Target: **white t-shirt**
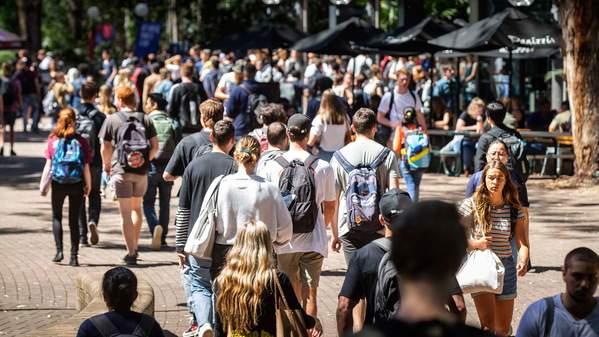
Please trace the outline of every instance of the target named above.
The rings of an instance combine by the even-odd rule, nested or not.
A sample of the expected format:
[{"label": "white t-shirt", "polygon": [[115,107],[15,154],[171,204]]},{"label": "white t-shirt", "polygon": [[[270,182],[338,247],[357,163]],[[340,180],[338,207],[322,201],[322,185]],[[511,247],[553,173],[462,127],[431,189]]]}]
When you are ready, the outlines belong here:
[{"label": "white t-shirt", "polygon": [[220,79],[217,85],[217,88],[222,88],[225,94],[229,94],[230,93],[230,89],[233,84],[235,84],[235,73],[233,72],[228,72],[223,75]]},{"label": "white t-shirt", "polygon": [[[328,240],[325,227],[323,211],[321,207],[323,201],[333,201],[336,199],[335,184],[335,180],[332,168],[326,161],[318,159],[313,163],[316,194],[316,202],[320,209],[317,218],[317,222],[314,229],[311,233],[294,233],[289,244],[278,247],[277,254],[282,254],[304,252],[316,252],[327,258],[328,253]],[[265,168],[262,172],[264,179],[278,185],[280,176],[283,170],[282,166],[272,159],[267,163]],[[287,161],[298,160],[304,161],[308,158],[309,153],[305,151],[290,150],[282,155]]]},{"label": "white t-shirt", "polygon": [[[420,100],[416,94],[412,95],[409,91],[403,94],[398,93],[397,88],[394,88],[394,102],[391,108],[391,112],[389,116],[389,120],[394,121],[399,121],[403,120],[404,112],[410,107],[414,108],[418,111],[422,111],[422,105]],[[385,113],[389,112],[389,108],[391,96],[391,91],[384,94],[378,107],[378,112],[383,112]]]},{"label": "white t-shirt", "polygon": [[345,136],[348,130],[348,124],[326,124],[322,119],[320,115],[317,115],[312,122],[312,126],[310,132],[320,137],[320,148],[327,152],[331,152],[341,149],[345,144]]}]

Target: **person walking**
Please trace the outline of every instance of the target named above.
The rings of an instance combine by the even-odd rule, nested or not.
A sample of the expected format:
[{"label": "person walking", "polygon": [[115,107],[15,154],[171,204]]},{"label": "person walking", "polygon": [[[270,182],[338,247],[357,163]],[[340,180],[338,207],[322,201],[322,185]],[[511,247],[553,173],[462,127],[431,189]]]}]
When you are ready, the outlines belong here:
[{"label": "person walking", "polygon": [[565,284],[565,292],[536,301],[527,308],[523,315],[515,337],[595,337],[599,335],[599,306],[597,305],[599,298],[594,296],[598,286],[599,257],[594,251],[586,247],[580,247],[571,251],[566,255],[562,270],[562,278]]},{"label": "person walking", "polygon": [[348,115],[346,113],[343,105],[332,90],[328,89],[323,93],[319,110],[317,116],[313,119],[307,146],[310,148],[318,146],[318,157],[323,160],[330,162],[334,152],[340,149],[350,141],[351,133],[351,129]]},{"label": "person walking", "polygon": [[219,318],[218,330],[222,331],[222,335],[235,336],[275,336],[277,329],[276,309],[280,306],[276,299],[284,298],[289,310],[299,310],[301,318],[305,324],[307,336],[318,337],[322,334],[322,326],[318,319],[308,315],[302,308],[295,294],[290,281],[284,273],[276,271],[274,259],[272,253],[271,227],[261,221],[251,220],[240,224],[233,246],[227,254],[227,261],[221,273],[216,279],[216,307]]},{"label": "person walking", "polygon": [[167,97],[168,105],[167,111],[170,117],[176,120],[181,126],[184,132],[195,132],[202,128],[198,114],[198,108],[201,102],[205,101],[207,97],[202,85],[193,82],[193,76],[194,66],[187,63],[181,66],[181,82],[172,86]]},{"label": "person walking", "polygon": [[118,112],[108,116],[99,134],[99,138],[103,140],[101,150],[104,172],[109,175],[118,201],[123,236],[127,250],[127,255],[122,259],[129,265],[136,265],[138,255],[137,251],[143,217],[142,212],[142,200],[147,188],[147,172],[150,163],[154,158],[158,150],[158,142],[155,129],[151,120],[141,112],[134,111],[137,104],[134,89],[127,87],[121,87],[116,90],[115,95]]},{"label": "person walking", "polygon": [[235,161],[229,154],[235,144],[233,126],[231,122],[222,120],[216,122],[210,137],[213,143],[212,151],[202,156],[193,159],[186,169],[183,175],[179,195],[179,204],[176,217],[176,231],[175,238],[176,250],[181,270],[182,283],[187,297],[188,308],[192,316],[189,328],[184,332],[184,336],[195,336],[198,332],[201,337],[206,333],[213,330],[214,322],[212,315],[212,279],[210,273],[211,262],[184,253],[184,249],[192,229],[200,214],[205,195],[214,179],[222,175],[234,174],[237,170],[237,165]]},{"label": "person walking", "polygon": [[[102,175],[102,166],[101,147],[98,137],[99,132],[106,118],[105,114],[99,111],[93,103],[97,95],[97,88],[94,83],[86,82],[80,87],[80,107],[77,113],[77,131],[88,141],[92,154],[92,160],[90,164],[91,182],[90,191],[88,197],[88,206],[87,210],[85,198],[82,204],[79,221],[80,233],[80,243],[83,245],[95,245],[99,242],[98,227],[101,210],[101,195],[100,195]],[[90,235],[88,240],[88,229]]]},{"label": "person walking", "polygon": [[90,169],[89,165],[92,159],[90,149],[86,140],[76,133],[76,112],[72,109],[68,108],[60,111],[57,122],[48,140],[45,152],[46,163],[42,175],[40,186],[41,193],[44,197],[51,187],[52,215],[52,227],[56,248],[56,254],[52,261],[56,263],[63,261],[63,241],[62,216],[64,201],[68,196],[69,204],[68,220],[71,242],[71,253],[69,265],[78,267],[79,233],[79,214],[84,197],[89,194],[91,183]]},{"label": "person walking", "polygon": [[290,243],[279,248],[277,258],[279,268],[290,280],[297,296],[304,305],[306,312],[313,317],[317,317],[317,293],[323,261],[328,255],[326,228],[333,226],[335,213],[336,201],[335,181],[333,171],[328,162],[317,158],[306,151],[311,123],[307,116],[300,114],[293,114],[288,121],[288,134],[290,142],[289,150],[269,163],[264,173],[264,178],[278,186],[290,212],[293,223],[293,235]]},{"label": "person walking", "polygon": [[9,132],[8,135],[10,147],[10,156],[16,156],[16,152],[14,151],[15,135],[14,126],[17,115],[22,105],[21,85],[19,80],[13,76],[13,67],[8,63],[2,63],[2,76],[0,79],[0,93],[2,106],[0,106],[2,113],[0,136],[0,156],[4,156],[5,129],[8,125]]},{"label": "person walking", "polygon": [[[522,207],[518,199],[518,192],[512,181],[507,167],[499,161],[492,161],[486,165],[483,171],[480,184],[473,196],[463,201],[458,210],[469,230],[468,249],[473,250],[484,250],[489,249],[498,256],[505,268],[503,290],[501,294],[483,293],[476,293],[472,295],[475,303],[480,322],[483,328],[504,336],[508,335],[512,319],[514,303],[517,292],[517,278],[526,275],[529,255],[529,249],[526,231],[526,221]],[[514,261],[510,244],[511,236],[515,240],[519,250],[517,261]]]},{"label": "person walking", "polygon": [[255,79],[257,70],[255,66],[251,64],[246,64],[243,73],[244,79],[239,85],[231,87],[229,96],[225,102],[225,112],[224,116],[233,122],[236,134],[236,139],[248,134],[257,124],[255,110],[256,106],[251,106],[252,102],[249,98],[255,98],[254,101],[264,94],[259,83]]},{"label": "person walking", "polygon": [[[156,131],[158,143],[158,151],[155,158],[150,163],[148,174],[148,187],[145,193],[143,201],[143,209],[152,237],[150,248],[154,250],[159,250],[161,246],[166,246],[166,237],[168,233],[168,229],[170,210],[170,201],[173,182],[165,181],[163,175],[166,165],[173,154],[176,146],[181,138],[181,131],[179,126],[167,115],[165,111],[167,103],[161,94],[154,93],[150,93],[145,103],[144,109],[151,120]],[[155,206],[157,191],[159,202],[159,212],[157,217]]]},{"label": "person walking", "polygon": [[261,152],[260,160],[258,161],[256,169],[256,174],[263,177],[265,176],[265,171],[269,165],[269,163],[289,149],[289,139],[286,125],[280,122],[274,122],[269,125],[267,129],[267,134],[268,146],[267,150]]}]

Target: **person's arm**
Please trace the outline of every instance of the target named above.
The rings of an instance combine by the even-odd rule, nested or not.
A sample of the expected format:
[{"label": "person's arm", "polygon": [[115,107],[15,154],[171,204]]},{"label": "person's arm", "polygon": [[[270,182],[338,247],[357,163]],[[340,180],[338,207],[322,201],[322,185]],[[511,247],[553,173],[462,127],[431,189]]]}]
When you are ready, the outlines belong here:
[{"label": "person's arm", "polygon": [[392,113],[389,110],[390,104],[391,94],[385,94],[382,98],[377,110],[377,114],[376,118],[378,123],[391,128],[394,128],[401,123],[400,121],[392,122],[386,115]]},{"label": "person's arm", "polygon": [[516,267],[518,275],[522,277],[526,274],[527,270],[529,255],[529,249],[528,236],[526,232],[528,228],[527,219],[522,214],[522,217],[519,217],[516,223],[515,236],[516,243],[518,248],[518,259]]},{"label": "person's arm", "polygon": [[337,328],[338,336],[343,336],[347,334],[352,332],[353,324],[353,317],[352,313],[355,306],[357,302],[347,297],[340,295],[338,298],[338,304],[336,312],[336,316]]},{"label": "person's arm", "polygon": [[386,163],[388,170],[389,175],[388,180],[389,178],[389,184],[388,189],[399,188],[400,184],[400,173],[397,156],[391,150],[387,158]]},{"label": "person's arm", "polygon": [[52,167],[51,159],[46,159],[45,166],[44,166],[40,182],[40,192],[41,196],[46,196],[49,190],[49,189],[51,182],[51,176],[50,178],[51,170],[51,165]]},{"label": "person's arm", "polygon": [[[276,221],[274,225],[276,226],[276,236],[272,241],[277,245],[283,245],[287,243],[291,240],[293,233],[293,226],[291,217],[288,209],[284,202],[278,189],[275,185],[271,185],[277,190],[273,194],[275,203]],[[270,204],[266,207],[272,207]]]},{"label": "person's arm", "polygon": [[84,172],[83,170],[84,180],[84,194],[86,197],[88,196],[91,189],[91,175],[89,163],[86,163],[84,166]]},{"label": "person's arm", "polygon": [[158,152],[159,148],[159,144],[157,138],[157,136],[154,136],[149,139],[151,147],[150,151],[149,152],[149,160],[152,161],[155,157]]},{"label": "person's arm", "polygon": [[326,228],[333,228],[334,221],[336,210],[337,202],[336,200],[333,200],[329,201],[323,201],[323,207],[324,223]]},{"label": "person's arm", "polygon": [[222,101],[226,101],[228,99],[229,95],[224,92],[224,87],[218,86],[217,87],[214,94],[215,98],[216,98]]},{"label": "person's arm", "polygon": [[478,129],[478,125],[476,124],[470,126],[466,126],[465,121],[461,118],[457,120],[456,127],[456,131],[475,131]]},{"label": "person's arm", "polygon": [[465,192],[465,198],[470,198],[474,193],[476,189],[476,183],[475,178],[476,174],[475,174],[471,176],[468,181]]},{"label": "person's arm", "polygon": [[446,111],[443,115],[443,119],[439,121],[434,121],[433,123],[434,127],[439,129],[448,130],[449,128],[450,121],[451,115],[450,113]]},{"label": "person's arm", "polygon": [[111,164],[113,149],[112,143],[113,142],[104,140],[102,143],[101,148],[101,155],[103,163],[104,172],[105,172],[110,175],[111,169]]}]

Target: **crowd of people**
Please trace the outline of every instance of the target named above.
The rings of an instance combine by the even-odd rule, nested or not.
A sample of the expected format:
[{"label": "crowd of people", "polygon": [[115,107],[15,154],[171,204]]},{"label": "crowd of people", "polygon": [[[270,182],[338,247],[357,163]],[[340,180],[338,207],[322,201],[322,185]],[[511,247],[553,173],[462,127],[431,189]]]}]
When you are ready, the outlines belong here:
[{"label": "crowd of people", "polygon": [[[64,260],[62,222],[64,199],[69,198],[70,266],[78,266],[78,247],[99,244],[102,195],[112,195],[118,204],[126,252],[122,261],[128,266],[137,265],[144,216],[151,236],[150,248],[158,250],[167,245],[169,223],[174,222],[174,242],[191,320],[183,336],[278,336],[277,314],[284,308],[295,310],[295,327],[314,337],[322,334],[317,302],[321,270],[330,250],[343,253],[348,269],[338,298],[337,321],[338,334],[427,336],[441,328],[445,336],[482,336],[488,333],[465,326],[464,285],[455,277],[468,251],[491,251],[495,259],[484,267],[502,267],[501,288],[472,292],[482,329],[505,337],[510,334],[518,281],[530,268],[528,201],[521,137],[515,128],[548,124],[563,131],[569,117],[560,113],[555,124],[545,110],[522,122],[516,101],[484,103],[472,88],[479,65],[469,56],[457,75],[450,65],[435,66],[430,57],[384,58],[378,64],[365,54],[348,59],[307,54],[306,60],[297,51],[251,51],[244,57],[192,47],[187,55],[150,54],[140,60],[128,53],[119,65],[108,50],[103,50],[97,72],[92,65],[82,64],[67,71],[57,55],[40,51],[34,61],[22,50],[13,64],[3,64],[1,109],[14,156],[14,120],[21,115],[25,131],[39,132],[42,114],[52,117],[39,192],[51,195],[56,264]],[[588,336],[599,327],[592,296],[596,288],[597,254],[581,248],[569,254],[563,269],[568,291],[544,305],[533,303],[519,328],[518,336],[541,336],[542,329],[558,332],[574,328],[563,322],[566,311],[578,319],[593,316],[573,336]],[[418,202],[420,181],[430,162],[428,129],[451,129],[455,123],[455,130],[482,133],[477,144],[456,136],[444,151],[463,151],[464,169],[470,177],[464,200],[456,206],[437,201]],[[125,334],[141,328],[146,335],[162,336],[155,321],[129,311],[136,294],[135,276],[123,267],[106,273],[103,287],[105,300],[114,313],[84,322],[78,336],[95,336],[115,327]],[[463,84],[467,108],[454,122],[453,113],[460,105],[454,94],[456,76]],[[177,212],[173,222],[169,211],[173,182],[181,178]],[[543,314],[550,305],[555,309],[553,330]],[[407,191],[399,190],[402,179]]]}]

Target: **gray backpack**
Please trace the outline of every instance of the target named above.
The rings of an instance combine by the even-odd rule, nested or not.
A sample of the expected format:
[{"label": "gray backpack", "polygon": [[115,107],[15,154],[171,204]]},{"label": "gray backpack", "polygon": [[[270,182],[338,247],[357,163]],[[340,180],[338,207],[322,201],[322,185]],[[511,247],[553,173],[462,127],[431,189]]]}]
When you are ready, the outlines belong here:
[{"label": "gray backpack", "polygon": [[131,334],[127,334],[121,333],[119,329],[115,326],[105,314],[102,314],[91,317],[90,320],[94,326],[100,333],[104,337],[144,337],[149,336],[151,332],[155,322],[153,318],[147,315],[142,315],[142,318],[134,330]]}]

